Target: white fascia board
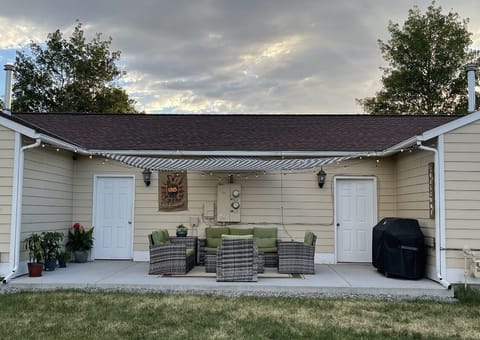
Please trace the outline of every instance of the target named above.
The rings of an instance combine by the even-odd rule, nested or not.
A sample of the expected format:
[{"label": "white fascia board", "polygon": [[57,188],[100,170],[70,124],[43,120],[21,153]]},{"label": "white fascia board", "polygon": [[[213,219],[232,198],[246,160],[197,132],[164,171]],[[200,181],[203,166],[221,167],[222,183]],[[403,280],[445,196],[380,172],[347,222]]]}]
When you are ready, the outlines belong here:
[{"label": "white fascia board", "polygon": [[69,150],[73,151],[77,150],[78,153],[89,155],[91,153],[82,148],[75,145],[50,136],[44,134],[38,133],[33,129],[27,127],[21,124],[5,118],[0,116],[0,125],[19,133],[27,137],[34,139],[39,139],[43,142]]},{"label": "white fascia board", "polygon": [[205,156],[222,156],[243,157],[247,156],[256,157],[333,157],[348,156],[366,154],[371,154],[374,152],[347,152],[343,151],[339,152],[331,151],[257,151],[200,151],[178,150],[174,151],[170,150],[105,150],[94,149],[89,150],[91,154],[106,155],[104,154],[118,155],[141,156],[175,157],[198,156],[196,157]]},{"label": "white fascia board", "polygon": [[439,136],[443,134],[447,133],[455,129],[459,128],[476,121],[480,119],[480,110],[475,112],[467,115],[463,117],[457,119],[453,121],[437,127],[433,129],[427,131],[417,137],[419,141],[426,141]]},{"label": "white fascia board", "polygon": [[21,124],[0,116],[0,125],[26,136],[35,139],[37,135],[36,131]]},{"label": "white fascia board", "polygon": [[376,155],[381,156],[389,156],[405,148],[412,147],[410,146],[416,145],[417,141],[417,137],[412,137],[399,143],[389,148],[378,154]]},{"label": "white fascia board", "polygon": [[47,135],[42,134],[38,134],[37,133],[36,138],[41,139],[41,141],[61,148],[64,149],[72,151],[80,154],[89,155],[92,153],[88,151],[87,150],[75,145],[58,139]]}]

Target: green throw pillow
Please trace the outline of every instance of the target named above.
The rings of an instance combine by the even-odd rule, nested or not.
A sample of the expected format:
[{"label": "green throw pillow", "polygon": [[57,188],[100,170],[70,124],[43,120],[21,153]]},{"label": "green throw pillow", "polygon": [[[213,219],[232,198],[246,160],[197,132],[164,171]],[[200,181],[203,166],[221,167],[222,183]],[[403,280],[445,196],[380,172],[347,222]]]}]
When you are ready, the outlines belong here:
[{"label": "green throw pillow", "polygon": [[168,235],[168,230],[157,230],[152,232],[152,238],[154,245],[165,244],[166,244],[170,243],[169,234]]},{"label": "green throw pillow", "polygon": [[314,239],[314,235],[311,231],[307,231],[305,234],[304,240],[304,244],[307,245],[312,246],[313,244]]},{"label": "green throw pillow", "polygon": [[222,239],[253,239],[253,235],[234,235],[224,234],[223,236],[222,234]]}]

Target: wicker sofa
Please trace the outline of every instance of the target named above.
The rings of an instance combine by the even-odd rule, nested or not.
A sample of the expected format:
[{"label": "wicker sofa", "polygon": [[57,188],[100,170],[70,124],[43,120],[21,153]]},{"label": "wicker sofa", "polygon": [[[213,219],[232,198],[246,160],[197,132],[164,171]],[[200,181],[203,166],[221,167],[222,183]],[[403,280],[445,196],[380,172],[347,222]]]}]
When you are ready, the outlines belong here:
[{"label": "wicker sofa", "polygon": [[253,241],[262,257],[262,264],[266,267],[278,267],[278,247],[277,228],[245,228],[223,227],[208,227],[205,229],[206,239],[198,239],[197,252],[198,250],[198,261],[200,265],[205,265],[206,269],[206,272],[216,272],[216,265],[215,261],[216,257],[216,252],[222,241],[222,235],[253,235]]},{"label": "wicker sofa", "polygon": [[157,231],[149,235],[148,234],[149,243],[150,259],[149,274],[153,275],[154,274],[185,274],[193,268],[195,264],[195,257],[194,244],[186,244],[182,238],[172,237],[168,237],[168,231],[163,230],[161,231]]}]

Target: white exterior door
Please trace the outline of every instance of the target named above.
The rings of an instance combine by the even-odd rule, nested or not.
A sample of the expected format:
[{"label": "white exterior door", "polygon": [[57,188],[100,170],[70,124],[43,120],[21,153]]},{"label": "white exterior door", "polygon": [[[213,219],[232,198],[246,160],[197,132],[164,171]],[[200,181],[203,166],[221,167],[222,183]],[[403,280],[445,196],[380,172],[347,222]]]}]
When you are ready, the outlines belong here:
[{"label": "white exterior door", "polygon": [[337,262],[371,262],[372,258],[372,231],[376,218],[376,187],[375,180],[371,179],[337,179],[336,184],[336,205],[337,209],[336,216],[337,240]]},{"label": "white exterior door", "polygon": [[133,227],[132,223],[133,205],[133,189],[134,179],[130,177],[96,177],[95,184],[95,194],[94,227],[95,225],[94,255],[96,259],[131,259],[133,246],[132,241]]}]

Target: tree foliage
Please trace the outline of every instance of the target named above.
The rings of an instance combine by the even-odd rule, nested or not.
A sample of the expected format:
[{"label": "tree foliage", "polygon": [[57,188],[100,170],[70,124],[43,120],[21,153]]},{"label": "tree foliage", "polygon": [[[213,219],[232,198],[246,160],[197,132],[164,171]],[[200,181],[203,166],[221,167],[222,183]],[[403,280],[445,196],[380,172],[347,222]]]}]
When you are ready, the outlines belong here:
[{"label": "tree foliage", "polygon": [[16,70],[13,88],[13,110],[20,112],[80,112],[113,113],[135,112],[134,105],[135,101],[130,98],[124,89],[118,86],[118,82],[125,73],[116,64],[120,56],[120,51],[110,51],[111,39],[101,40],[101,34],[97,33],[90,43],[86,41],[82,27],[82,23],[78,22],[71,36],[68,40],[64,38],[62,32],[58,30],[49,34],[45,43],[41,44],[31,42],[27,50],[17,51],[16,60]]},{"label": "tree foliage", "polygon": [[398,23],[389,22],[388,29],[391,36],[388,42],[378,41],[383,58],[388,62],[389,66],[382,69],[383,73],[382,79],[383,87],[375,96],[357,100],[366,112],[373,114],[462,114],[467,113],[467,83],[464,66],[469,63],[479,63],[479,52],[469,49],[472,42],[471,35],[467,29],[468,19],[461,19],[457,13],[442,14],[442,7],[436,7],[433,1],[423,15],[417,7],[409,10],[407,19],[401,28]]}]

